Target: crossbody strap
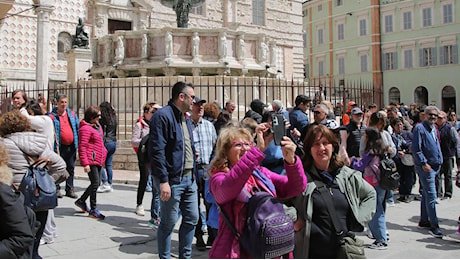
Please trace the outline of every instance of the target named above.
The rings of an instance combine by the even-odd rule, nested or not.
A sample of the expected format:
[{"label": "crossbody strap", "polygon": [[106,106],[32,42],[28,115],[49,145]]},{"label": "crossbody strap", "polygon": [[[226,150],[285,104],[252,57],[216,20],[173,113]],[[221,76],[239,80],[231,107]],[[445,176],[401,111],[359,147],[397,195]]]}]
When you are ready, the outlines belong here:
[{"label": "crossbody strap", "polygon": [[218,212],[220,213],[223,218],[225,222],[232,232],[236,237],[239,241],[240,235],[237,231],[235,227],[230,221],[225,213],[221,208],[220,205],[217,204]]},{"label": "crossbody strap", "polygon": [[330,192],[323,182],[318,181],[314,181],[319,191],[325,202],[331,219],[337,236],[341,239],[345,236],[344,235],[343,229],[340,224],[338,218],[335,208],[332,201],[332,196]]}]

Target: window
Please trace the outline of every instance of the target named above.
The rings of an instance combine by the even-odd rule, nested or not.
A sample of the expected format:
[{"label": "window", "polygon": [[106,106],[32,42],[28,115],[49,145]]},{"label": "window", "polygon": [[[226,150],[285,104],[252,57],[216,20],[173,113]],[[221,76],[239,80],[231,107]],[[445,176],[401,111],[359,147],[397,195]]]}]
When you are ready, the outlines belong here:
[{"label": "window", "polygon": [[449,4],[447,4],[443,5],[442,12],[443,18],[443,22],[444,24],[453,23],[453,7],[451,3]]},{"label": "window", "polygon": [[364,36],[367,35],[367,30],[366,19],[363,19],[359,20],[359,34],[360,36]]},{"label": "window", "polygon": [[404,68],[412,68],[413,66],[413,53],[411,49],[409,50],[404,50]]},{"label": "window", "polygon": [[319,61],[318,64],[318,68],[319,76],[323,76],[324,74],[324,61]]},{"label": "window", "polygon": [[317,8],[318,12],[322,11],[322,4],[319,4]]},{"label": "window", "polygon": [[368,59],[368,55],[361,55],[360,58],[361,72],[366,72],[368,71],[368,67],[367,63]]},{"label": "window", "polygon": [[427,27],[432,26],[432,12],[431,8],[424,8],[423,10],[422,8],[422,13],[423,27]]},{"label": "window", "polygon": [[198,5],[200,6],[192,7],[189,12],[191,14],[199,15],[203,15],[203,5]]},{"label": "window", "polygon": [[108,32],[109,34],[113,34],[116,30],[132,30],[132,22],[128,21],[124,21],[108,19]]},{"label": "window", "polygon": [[343,4],[343,0],[336,0],[336,6],[342,6]]},{"label": "window", "polygon": [[385,25],[385,32],[393,32],[393,16],[391,15],[387,15],[384,17]]},{"label": "window", "polygon": [[457,49],[458,51],[458,46],[456,45],[449,45],[445,46],[441,46],[440,49],[440,65],[455,64],[459,63],[458,62],[458,54]]},{"label": "window", "polygon": [[383,70],[393,70],[397,69],[397,61],[396,52],[388,52],[383,54]]},{"label": "window", "polygon": [[343,40],[344,38],[344,24],[338,24],[337,29],[337,34],[338,32],[337,39],[339,40]]},{"label": "window", "polygon": [[338,64],[339,74],[345,74],[345,59],[342,57],[341,56],[338,60]]},{"label": "window", "polygon": [[430,48],[424,48],[420,49],[420,55],[419,59],[420,63],[420,67],[423,67],[436,65],[436,48],[432,47]]},{"label": "window", "polygon": [[264,25],[264,1],[262,0],[254,0],[252,1],[253,13],[253,24],[260,25]]},{"label": "window", "polygon": [[318,29],[318,44],[322,44],[324,43],[323,34],[323,29]]},{"label": "window", "polygon": [[404,12],[403,15],[403,29],[406,30],[412,29],[412,12],[408,11],[409,12]]}]

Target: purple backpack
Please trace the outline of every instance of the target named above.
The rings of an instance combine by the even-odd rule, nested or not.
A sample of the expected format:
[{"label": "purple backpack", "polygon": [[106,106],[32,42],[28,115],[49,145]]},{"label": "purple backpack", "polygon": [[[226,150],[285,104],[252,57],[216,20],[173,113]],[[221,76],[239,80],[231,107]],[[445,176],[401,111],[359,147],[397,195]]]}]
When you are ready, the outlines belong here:
[{"label": "purple backpack", "polygon": [[[294,224],[292,218],[286,214],[282,203],[269,192],[261,191],[257,191],[249,198],[248,205],[246,224],[242,234],[237,232],[233,224],[232,225],[222,210],[221,214],[227,224],[238,239],[242,250],[254,258],[273,258],[287,255],[294,250],[295,243],[294,230]],[[256,170],[253,174],[265,184],[268,178]],[[274,188],[273,184],[269,184],[265,187]]]}]

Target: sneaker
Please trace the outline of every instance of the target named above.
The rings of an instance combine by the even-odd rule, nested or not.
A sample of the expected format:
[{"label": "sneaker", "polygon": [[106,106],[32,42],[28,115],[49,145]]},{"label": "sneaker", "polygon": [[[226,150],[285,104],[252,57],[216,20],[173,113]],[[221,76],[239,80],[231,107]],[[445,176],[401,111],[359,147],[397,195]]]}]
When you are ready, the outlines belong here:
[{"label": "sneaker", "polygon": [[153,219],[153,218],[148,221],[148,226],[154,229],[157,229],[159,226],[160,222],[160,218]]},{"label": "sneaker", "polygon": [[146,187],[145,192],[152,192],[152,187]]},{"label": "sneaker", "polygon": [[113,188],[111,184],[106,183],[105,185],[104,183],[105,189],[106,191],[104,192],[113,192]]},{"label": "sneaker", "polygon": [[78,198],[78,197],[74,191],[75,190],[71,189],[67,191],[66,192],[65,196],[75,199]]},{"label": "sneaker", "polygon": [[79,200],[76,200],[74,204],[76,204],[74,205],[81,209],[82,212],[86,213],[90,212],[90,210],[88,206],[87,207],[86,202],[84,202],[78,199]]},{"label": "sneaker", "polygon": [[439,228],[432,228],[429,230],[429,234],[436,238],[442,238],[443,236],[443,235]]},{"label": "sneaker", "polygon": [[388,246],[386,243],[382,242],[375,241],[375,242],[369,245],[368,246],[369,249],[384,250],[385,250],[389,247]]},{"label": "sneaker", "polygon": [[90,210],[89,215],[90,218],[93,218],[99,220],[104,220],[105,218],[105,216],[96,208],[92,210]]},{"label": "sneaker", "polygon": [[419,221],[418,226],[418,228],[422,229],[431,228],[431,225],[429,221]]},{"label": "sneaker", "polygon": [[208,234],[208,231],[207,226],[203,226],[205,227],[201,227],[203,228],[201,229],[203,233],[204,234],[206,234],[204,235]]},{"label": "sneaker", "polygon": [[61,190],[57,190],[56,193],[58,198],[63,198],[63,196],[61,192]]},{"label": "sneaker", "polygon": [[145,212],[142,204],[141,204],[137,206],[136,209],[135,213],[140,216],[145,216]]},{"label": "sneaker", "polygon": [[458,241],[456,242],[460,242],[460,232],[457,231],[457,232],[450,234],[447,235],[448,237],[452,239]]},{"label": "sneaker", "polygon": [[103,193],[107,191],[104,189],[106,189],[104,185],[100,185],[97,190],[97,193]]},{"label": "sneaker", "polygon": [[40,245],[49,244],[50,244],[54,243],[54,239],[52,238],[48,238],[42,237],[40,240]]},{"label": "sneaker", "polygon": [[375,239],[370,229],[368,227],[366,233],[366,234],[368,238],[373,239]]},{"label": "sneaker", "polygon": [[395,205],[394,201],[387,201],[387,206],[390,207],[395,207]]}]

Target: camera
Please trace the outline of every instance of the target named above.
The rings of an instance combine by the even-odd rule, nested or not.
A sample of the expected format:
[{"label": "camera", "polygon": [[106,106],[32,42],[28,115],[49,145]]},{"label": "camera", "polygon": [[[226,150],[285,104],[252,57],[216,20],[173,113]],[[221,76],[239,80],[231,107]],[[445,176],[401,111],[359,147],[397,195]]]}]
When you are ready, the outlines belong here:
[{"label": "camera", "polygon": [[282,114],[273,114],[272,117],[272,124],[271,131],[274,135],[274,142],[277,146],[281,145],[282,138],[286,135],[286,130],[285,126],[284,117]]}]

